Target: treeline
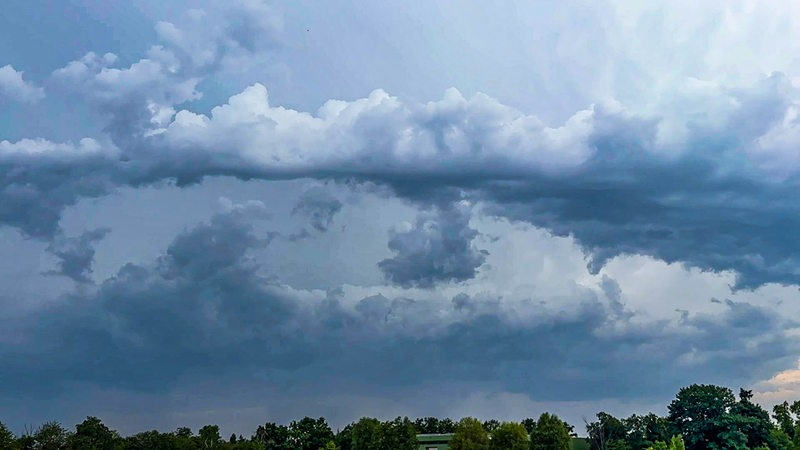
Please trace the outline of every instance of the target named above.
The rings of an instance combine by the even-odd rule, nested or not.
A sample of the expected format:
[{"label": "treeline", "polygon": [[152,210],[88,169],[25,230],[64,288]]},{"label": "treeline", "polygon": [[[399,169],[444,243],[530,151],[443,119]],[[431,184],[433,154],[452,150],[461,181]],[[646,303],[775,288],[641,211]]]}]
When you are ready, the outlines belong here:
[{"label": "treeline", "polygon": [[250,437],[232,435],[224,439],[217,425],[205,425],[195,434],[190,428],[179,428],[172,432],[148,431],[125,437],[110,429],[99,418],[89,417],[70,431],[57,422],[49,422],[18,437],[0,422],[0,450],[176,450],[215,449],[242,450],[416,450],[419,446],[417,434],[453,434],[450,444],[452,450],[800,450],[800,401],[774,406],[772,416],[752,399],[752,392],[742,389],[737,398],[729,388],[711,385],[693,385],[681,389],[668,407],[666,418],[652,413],[621,418],[600,411],[594,421],[585,421],[587,439],[575,439],[574,427],[552,414],[544,413],[537,419],[528,418],[520,422],[481,421],[469,417],[456,421],[431,417],[415,419],[402,418],[386,421],[370,418],[363,418],[334,432],[323,418],[306,418],[283,425],[270,422],[258,427]]}]

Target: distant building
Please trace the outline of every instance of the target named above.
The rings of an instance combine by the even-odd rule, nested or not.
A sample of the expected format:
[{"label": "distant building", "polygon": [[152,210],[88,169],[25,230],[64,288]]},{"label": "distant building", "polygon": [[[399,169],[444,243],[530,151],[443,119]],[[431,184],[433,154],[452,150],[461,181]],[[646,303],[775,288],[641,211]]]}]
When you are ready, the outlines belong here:
[{"label": "distant building", "polygon": [[447,434],[418,434],[417,437],[419,444],[419,450],[449,450],[449,444],[453,436],[452,432]]}]

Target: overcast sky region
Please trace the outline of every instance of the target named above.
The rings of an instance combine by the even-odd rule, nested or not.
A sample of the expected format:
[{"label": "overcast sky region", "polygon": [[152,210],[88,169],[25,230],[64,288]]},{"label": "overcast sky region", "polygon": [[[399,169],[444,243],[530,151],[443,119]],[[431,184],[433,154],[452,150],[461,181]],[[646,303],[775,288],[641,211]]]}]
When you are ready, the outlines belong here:
[{"label": "overcast sky region", "polygon": [[391,0],[376,2],[289,0],[6,0],[0,14],[0,340],[0,419],[16,431],[54,419],[70,426],[93,414],[123,433],[217,423],[224,433],[251,434],[259,423],[325,416],[335,429],[366,415],[385,419],[399,415],[516,420],[554,411],[583,431],[583,420],[602,410],[619,415],[664,411],[679,388],[695,382],[750,388],[765,407],[800,395],[800,1],[477,1]]}]

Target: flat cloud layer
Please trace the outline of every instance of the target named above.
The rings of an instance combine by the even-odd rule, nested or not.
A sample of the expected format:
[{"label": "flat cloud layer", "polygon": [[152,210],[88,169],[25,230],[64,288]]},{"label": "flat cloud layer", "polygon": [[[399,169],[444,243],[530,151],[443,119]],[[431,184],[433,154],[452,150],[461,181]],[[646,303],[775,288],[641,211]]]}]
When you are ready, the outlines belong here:
[{"label": "flat cloud layer", "polygon": [[[726,300],[720,314],[685,313],[677,320],[645,319],[621,305],[610,280],[604,278],[602,289],[578,289],[571,300],[574,307],[554,310],[538,302],[550,298],[520,298],[461,293],[449,298],[409,291],[405,296],[370,295],[364,298],[345,291],[301,291],[270,281],[249,254],[269,243],[255,234],[251,222],[261,216],[263,206],[251,205],[248,209],[235,208],[179,234],[159,258],[147,264],[128,264],[96,288],[68,294],[61,302],[10,325],[17,338],[0,346],[0,358],[17,363],[2,366],[0,373],[5,381],[24,390],[29,398],[47,398],[83,384],[149,393],[167,391],[185,384],[186,376],[227,377],[234,367],[243,381],[263,378],[276,386],[328,386],[343,391],[423,387],[456,380],[460,383],[487,384],[502,392],[524,393],[541,401],[593,400],[614,397],[668,395],[685,379],[684,373],[711,379],[724,372],[726,381],[747,381],[755,372],[763,376],[786,363],[786,355],[797,351],[797,341],[789,336],[797,324],[764,307]],[[2,402],[14,402],[7,393]]]},{"label": "flat cloud layer", "polygon": [[[795,392],[794,372],[786,370],[798,354],[797,323],[781,314],[794,309],[780,285],[800,285],[800,196],[797,60],[781,56],[796,53],[797,8],[736,2],[685,3],[693,12],[678,14],[679,6],[617,2],[583,8],[567,1],[538,11],[558,25],[515,53],[480,36],[464,35],[466,41],[511,58],[534,54],[519,69],[541,84],[542,99],[564,98],[564,104],[532,112],[520,102],[450,87],[439,100],[424,101],[369,85],[359,99],[325,101],[318,109],[283,106],[272,100],[268,81],[256,77],[216,106],[204,97],[233,72],[248,74],[314,55],[323,9],[301,13],[304,39],[296,39],[297,11],[253,0],[210,3],[154,25],[157,42],[140,58],[91,52],[71,62],[59,61],[46,80],[30,80],[10,65],[0,68],[0,93],[32,111],[48,111],[49,102],[78,102],[103,122],[75,143],[44,137],[0,140],[0,223],[39,243],[56,261],[50,271],[78,283],[38,307],[0,321],[0,362],[0,378],[32,399],[59,398],[79,386],[155,397],[196,390],[216,379],[243,385],[267,384],[281,395],[352,393],[380,398],[445,384],[543,401],[648,400],[665,397],[687,382],[751,383],[762,379],[765,392]],[[109,268],[94,284],[94,259],[116,231],[87,221],[88,230],[66,231],[64,216],[71,211],[103,209],[88,203],[125,192],[206,189],[208,178],[248,181],[309,180],[325,185],[241,203],[225,200],[222,210],[201,223],[191,221],[155,256]],[[312,262],[326,271],[324,290],[286,283],[276,273],[293,263],[300,279]],[[457,46],[451,35],[482,16],[468,7],[444,26],[438,46]],[[347,284],[342,266],[372,268],[376,285]],[[415,210],[391,229],[378,227],[380,213]],[[521,20],[538,14],[519,4],[519,23],[506,17],[511,34],[531,28]],[[183,197],[139,208],[146,219],[153,209],[170,211]],[[336,68],[364,67],[359,54]],[[277,216],[269,199],[293,204]],[[19,397],[3,393],[0,404],[13,405]],[[505,11],[484,11],[492,25]],[[441,56],[458,68],[455,49]],[[318,77],[339,78],[339,72],[320,69]],[[123,254],[136,244],[127,242],[112,250]],[[287,78],[304,80],[311,75],[289,71]],[[328,45],[359,41],[345,35]],[[383,56],[375,65],[395,63],[395,57]],[[132,242],[150,237],[132,232]]]}]

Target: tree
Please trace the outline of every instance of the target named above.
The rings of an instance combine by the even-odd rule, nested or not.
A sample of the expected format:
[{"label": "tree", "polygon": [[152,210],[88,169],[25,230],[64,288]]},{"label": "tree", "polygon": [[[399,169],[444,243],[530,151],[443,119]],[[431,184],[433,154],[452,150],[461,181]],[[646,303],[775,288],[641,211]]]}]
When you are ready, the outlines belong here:
[{"label": "tree", "polygon": [[34,439],[36,450],[61,450],[66,448],[69,435],[68,431],[59,423],[54,421],[50,421],[43,424],[36,432],[33,437]]},{"label": "tree", "polygon": [[416,430],[413,423],[406,417],[402,418],[398,417],[393,420],[385,422],[381,424],[382,432],[382,436],[380,448],[387,450],[417,450],[419,444],[416,435]]},{"label": "tree", "polygon": [[293,448],[300,450],[318,450],[325,447],[328,443],[334,439],[334,434],[324,418],[314,419],[310,417],[306,417],[298,421],[292,421],[289,427],[290,442],[293,444]]},{"label": "tree", "polygon": [[753,392],[740,388],[739,401],[731,407],[729,412],[731,419],[732,427],[746,436],[746,443],[747,447],[753,449],[757,447],[766,446],[771,440],[770,436],[773,426],[770,420],[769,413],[759,405],[751,401]]},{"label": "tree", "polygon": [[452,419],[449,418],[439,419],[435,417],[426,417],[422,418],[418,418],[413,422],[417,433],[424,434],[440,434],[453,433],[455,429],[455,424]]},{"label": "tree", "polygon": [[795,421],[792,415],[789,404],[786,400],[781,404],[775,405],[773,408],[773,416],[779,427],[791,440],[795,435]]},{"label": "tree", "polygon": [[352,450],[352,434],[353,424],[348,424],[341,430],[337,432],[334,441],[339,450]]},{"label": "tree", "polygon": [[[127,450],[173,450],[176,446],[176,436],[170,433],[161,433],[155,430],[137,433],[136,434],[125,439]],[[192,443],[192,448],[196,448]]]},{"label": "tree", "polygon": [[670,439],[669,424],[666,418],[660,417],[652,413],[648,413],[647,415],[641,416],[635,414],[626,419],[623,419],[622,422],[626,430],[626,435],[625,439],[632,450],[644,450],[654,445],[656,441],[661,441],[665,442]]},{"label": "tree", "polygon": [[728,388],[711,385],[703,385],[693,384],[680,390],[668,407],[669,412],[668,419],[674,435],[681,434],[689,450],[704,450],[716,447],[723,440],[730,445],[740,441],[741,436],[736,434],[737,430],[732,429],[725,417],[736,402],[734,395]]},{"label": "tree", "polygon": [[773,428],[770,434],[770,441],[768,447],[773,450],[794,450],[795,447],[790,437],[780,428]]},{"label": "tree", "polygon": [[528,434],[532,434],[535,429],[537,420],[533,418],[525,418],[521,423],[525,428]]},{"label": "tree", "polygon": [[197,437],[195,437],[192,430],[187,427],[178,427],[175,432],[169,434],[169,439],[172,443],[174,450],[194,450],[198,448],[196,441]]},{"label": "tree", "polygon": [[426,417],[422,418],[418,418],[413,422],[417,433],[424,434],[440,434],[453,433],[455,428],[455,424],[452,419],[449,418],[439,419],[435,417]]},{"label": "tree", "polygon": [[668,446],[665,441],[656,441],[653,446],[649,447],[648,450],[685,450],[685,445],[682,436],[678,435],[671,438]]},{"label": "tree", "polygon": [[528,432],[522,424],[513,422],[503,422],[492,431],[489,449],[494,450],[528,450],[530,447],[530,442]]},{"label": "tree", "polygon": [[253,441],[259,442],[265,446],[265,448],[273,450],[290,450],[293,448],[290,443],[290,436],[289,429],[285,426],[270,422],[268,422],[264,425],[258,427],[255,434],[252,438]]},{"label": "tree", "polygon": [[598,421],[586,424],[591,450],[627,450],[631,447],[626,440],[628,433],[628,429],[625,422],[605,412],[601,412],[597,414]]},{"label": "tree", "polygon": [[453,437],[450,442],[450,448],[453,450],[488,450],[489,446],[489,437],[479,419],[468,417],[460,420],[455,428]]},{"label": "tree", "polygon": [[115,431],[111,430],[96,417],[90,416],[81,423],[76,425],[76,432],[70,436],[69,445],[71,450],[112,450],[121,446],[121,438]]},{"label": "tree", "polygon": [[0,421],[0,449],[18,450],[19,446],[17,440],[13,433]]},{"label": "tree", "polygon": [[555,415],[547,413],[543,413],[538,420],[534,431],[530,437],[532,450],[570,450],[571,442],[569,431],[564,421]]},{"label": "tree", "polygon": [[215,425],[205,425],[198,431],[198,441],[201,449],[209,449],[220,448],[222,443],[219,426]]},{"label": "tree", "polygon": [[483,422],[483,427],[487,433],[491,434],[494,430],[500,426],[501,424],[498,420],[492,419]]},{"label": "tree", "polygon": [[353,426],[350,432],[351,440],[351,446],[352,450],[370,450],[379,449],[382,441],[382,428],[381,423],[378,419],[372,418],[364,417],[357,421]]}]

